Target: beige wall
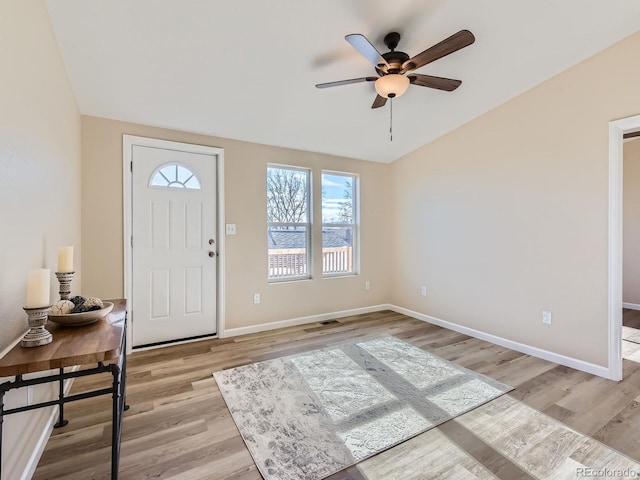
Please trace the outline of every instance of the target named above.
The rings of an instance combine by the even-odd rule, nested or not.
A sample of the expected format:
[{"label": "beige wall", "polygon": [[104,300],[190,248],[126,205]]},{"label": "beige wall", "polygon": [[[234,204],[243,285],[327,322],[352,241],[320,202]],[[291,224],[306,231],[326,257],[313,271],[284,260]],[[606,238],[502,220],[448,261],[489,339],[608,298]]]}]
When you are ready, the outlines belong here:
[{"label": "beige wall", "polygon": [[640,138],[624,144],[623,203],[623,302],[640,305]]},{"label": "beige wall", "polygon": [[[392,203],[388,187],[389,165],[362,161],[169,130],[86,116],[82,118],[83,183],[83,208],[82,219],[84,282],[85,292],[104,298],[123,296],[122,167],[122,135],[127,134],[220,147],[224,149],[226,223],[237,223],[237,236],[226,236],[226,328],[231,329],[385,303],[389,300],[390,282],[387,270],[391,256],[389,245],[392,233],[389,228],[389,216]],[[317,274],[313,280],[275,284],[267,283],[266,218],[266,163],[288,164],[311,168],[314,182],[314,216],[320,220],[320,175],[322,168],[360,174],[362,210],[362,266],[361,275],[324,280]],[[321,271],[319,248],[321,244],[320,229],[316,227],[314,241],[316,246],[315,271]],[[255,306],[252,301],[254,293],[261,293],[261,303]],[[371,291],[364,291],[365,280],[371,280]]]},{"label": "beige wall", "polygon": [[[25,303],[28,270],[44,266],[55,272],[57,265],[57,248],[63,245],[74,245],[78,251],[76,265],[80,270],[80,116],[49,21],[44,4],[38,0],[19,1],[0,0],[0,63],[2,74],[0,93],[0,216],[2,223],[0,230],[0,351],[22,336],[27,328],[25,315],[22,309]],[[49,412],[41,410],[4,417],[3,479],[20,478],[45,424]],[[5,398],[5,409],[25,405],[26,388],[9,392]],[[46,387],[38,387],[34,397],[39,400],[48,393]],[[51,299],[57,294],[57,283],[52,274]],[[74,291],[80,291],[80,275],[73,283]]]},{"label": "beige wall", "polygon": [[[404,251],[393,264],[392,303],[415,311],[549,351],[601,365],[607,364],[608,121],[640,113],[640,62],[629,61],[640,51],[640,34],[636,34],[392,164],[392,172],[395,194],[395,248]],[[550,327],[541,323],[541,310],[551,310],[554,322]],[[420,285],[427,285],[428,297],[420,296]]]},{"label": "beige wall", "polygon": [[[63,245],[74,245],[78,251],[76,267],[80,268],[80,116],[49,21],[43,2],[32,0],[19,2],[4,0],[0,2],[0,64],[2,68],[2,87],[0,91],[0,215],[2,222],[0,243],[0,349],[5,347],[26,330],[26,318],[22,309],[25,303],[28,270],[45,266],[54,272],[57,266],[57,249]],[[57,285],[52,274],[51,299],[55,299]],[[79,289],[80,278],[73,282],[74,291]]]}]

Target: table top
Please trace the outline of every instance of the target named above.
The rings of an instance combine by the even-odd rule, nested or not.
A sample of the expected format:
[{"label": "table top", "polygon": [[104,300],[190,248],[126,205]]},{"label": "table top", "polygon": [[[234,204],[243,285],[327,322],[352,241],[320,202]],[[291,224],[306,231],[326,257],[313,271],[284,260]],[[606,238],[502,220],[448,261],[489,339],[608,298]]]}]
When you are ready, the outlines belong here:
[{"label": "table top", "polygon": [[0,359],[0,377],[12,376],[78,365],[82,365],[114,360],[120,356],[126,316],[126,299],[117,299],[107,301],[114,302],[114,307],[110,313],[95,323],[82,326],[66,326],[47,321],[46,328],[53,334],[53,341],[47,345],[35,347],[22,347],[18,344]]}]

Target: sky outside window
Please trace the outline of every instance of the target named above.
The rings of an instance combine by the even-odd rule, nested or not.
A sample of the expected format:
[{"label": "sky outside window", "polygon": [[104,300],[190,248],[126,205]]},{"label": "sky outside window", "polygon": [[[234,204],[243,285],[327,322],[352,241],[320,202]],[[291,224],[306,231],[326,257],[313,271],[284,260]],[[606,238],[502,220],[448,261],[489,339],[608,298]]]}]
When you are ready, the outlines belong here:
[{"label": "sky outside window", "polygon": [[345,210],[352,211],[353,184],[354,180],[353,176],[336,174],[322,173],[322,223],[340,223],[344,222],[348,223],[352,221],[345,219]]}]

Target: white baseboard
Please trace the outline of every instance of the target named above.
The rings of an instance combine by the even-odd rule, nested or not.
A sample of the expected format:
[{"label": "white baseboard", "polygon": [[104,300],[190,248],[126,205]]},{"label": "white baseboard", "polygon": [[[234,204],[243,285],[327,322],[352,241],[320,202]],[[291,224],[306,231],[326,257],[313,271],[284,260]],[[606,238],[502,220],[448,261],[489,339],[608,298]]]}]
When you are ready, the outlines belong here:
[{"label": "white baseboard", "polygon": [[295,318],[252,326],[225,329],[223,337],[229,337],[261,332],[287,327],[326,321],[349,316],[369,313],[391,309],[391,306],[387,304],[378,305],[328,313]]},{"label": "white baseboard", "polygon": [[403,308],[392,305],[388,308],[402,314],[451,330],[498,345],[539,358],[612,380],[611,372],[609,368],[587,362],[517,342],[453,323],[427,315]]},{"label": "white baseboard", "polygon": [[404,308],[389,304],[382,304],[374,306],[290,319],[247,327],[242,327],[229,329],[224,332],[224,337],[229,337],[272,330],[280,328],[313,323],[384,310],[390,310],[454,331],[461,333],[526,354],[602,377],[612,379],[611,373],[609,368],[559,354],[477,330],[440,319]]},{"label": "white baseboard", "polygon": [[[58,407],[46,407],[50,409],[50,413],[46,415],[46,409],[37,409],[29,412],[30,415],[40,415],[47,418],[42,423],[35,421],[43,427],[36,430],[32,429],[24,432],[20,432],[15,434],[22,436],[24,445],[23,454],[13,460],[12,464],[3,465],[3,471],[9,472],[13,471],[20,480],[29,480],[33,477],[39,461],[44,451],[58,417]],[[71,388],[74,379],[67,379],[64,383],[64,394],[67,395]],[[55,388],[51,388],[51,393],[55,392],[56,396],[58,391],[57,384],[51,383]],[[5,438],[9,437],[13,434],[5,429]],[[75,371],[80,368],[74,365],[70,370]],[[44,387],[49,384],[44,384],[39,387]],[[45,401],[50,399],[41,399]]]},{"label": "white baseboard", "polygon": [[622,307],[623,305],[623,308],[635,310],[640,310],[640,304],[636,304],[632,303],[623,302]]},{"label": "white baseboard", "polygon": [[8,345],[2,350],[0,352],[0,358],[4,357],[7,353],[13,349],[22,339],[24,336],[29,330],[28,328],[24,330],[23,334],[16,338],[13,342]]},{"label": "white baseboard", "polygon": [[424,314],[390,304],[382,304],[373,306],[285,320],[247,327],[229,329],[225,331],[224,337],[229,337],[261,332],[281,328],[318,322],[341,318],[348,316],[369,313],[384,310],[390,310],[454,331],[523,353],[608,379],[612,378],[610,368],[594,364],[511,340],[467,327]]},{"label": "white baseboard", "polygon": [[[49,438],[53,430],[53,426],[56,422],[58,410],[53,408],[46,422],[45,428],[40,433],[34,445],[34,448],[20,477],[20,480],[31,480],[35,472],[38,463],[43,453]],[[37,434],[37,432],[30,432],[33,433]]]}]

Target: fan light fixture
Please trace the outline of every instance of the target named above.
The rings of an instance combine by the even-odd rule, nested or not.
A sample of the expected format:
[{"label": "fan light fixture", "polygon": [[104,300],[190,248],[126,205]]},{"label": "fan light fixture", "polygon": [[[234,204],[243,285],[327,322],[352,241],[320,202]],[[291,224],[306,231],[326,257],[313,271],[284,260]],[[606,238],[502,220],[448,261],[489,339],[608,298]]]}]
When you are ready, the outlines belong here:
[{"label": "fan light fixture", "polygon": [[410,81],[408,77],[400,74],[389,74],[378,78],[375,82],[375,90],[381,97],[388,98],[395,98],[404,94],[410,85]]}]

